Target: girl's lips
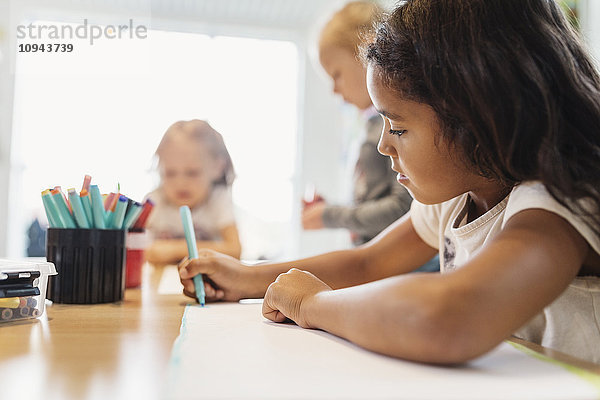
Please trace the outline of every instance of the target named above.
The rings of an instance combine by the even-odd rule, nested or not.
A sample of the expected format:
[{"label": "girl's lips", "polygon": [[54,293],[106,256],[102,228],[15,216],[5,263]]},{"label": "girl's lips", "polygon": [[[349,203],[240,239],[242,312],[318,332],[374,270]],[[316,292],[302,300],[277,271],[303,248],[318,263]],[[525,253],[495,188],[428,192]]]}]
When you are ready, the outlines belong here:
[{"label": "girl's lips", "polygon": [[406,181],[408,180],[407,176],[404,175],[400,173],[398,173],[397,176],[397,181],[401,183]]}]

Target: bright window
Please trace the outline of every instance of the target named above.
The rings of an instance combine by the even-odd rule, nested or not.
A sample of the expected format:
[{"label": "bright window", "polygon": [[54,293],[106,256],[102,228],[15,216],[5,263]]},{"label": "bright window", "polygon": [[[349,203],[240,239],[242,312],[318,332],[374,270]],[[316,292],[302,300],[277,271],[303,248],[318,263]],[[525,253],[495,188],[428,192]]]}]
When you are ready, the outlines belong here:
[{"label": "bright window", "polygon": [[16,69],[12,169],[13,231],[20,230],[24,234],[10,239],[9,255],[25,254],[25,230],[34,217],[43,217],[40,190],[56,185],[79,188],[84,174],[89,173],[104,192],[114,190],[118,182],[124,194],[139,200],[159,182],[153,167],[153,153],[167,127],[175,121],[197,118],[206,119],[223,135],[234,162],[237,176],[233,192],[244,251],[243,257],[285,258],[286,245],[293,242],[292,217],[295,205],[293,198],[297,146],[298,54],[295,44],[290,42],[158,31],[148,31],[148,39],[128,42],[108,41],[89,46],[82,42],[78,49],[88,53],[82,64],[83,54],[45,58],[32,54],[18,55]]}]

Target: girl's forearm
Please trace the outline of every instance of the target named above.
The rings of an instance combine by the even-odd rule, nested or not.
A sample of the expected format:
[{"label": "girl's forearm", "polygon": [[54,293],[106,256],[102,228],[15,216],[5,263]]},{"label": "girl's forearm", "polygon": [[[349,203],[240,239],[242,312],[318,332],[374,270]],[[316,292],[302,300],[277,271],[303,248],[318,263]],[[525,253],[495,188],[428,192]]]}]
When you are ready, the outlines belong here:
[{"label": "girl's forearm", "polygon": [[160,239],[154,241],[145,251],[145,257],[148,262],[155,264],[170,264],[178,261],[184,257],[184,256],[179,257],[176,247],[175,250],[171,240],[166,240]]},{"label": "girl's forearm", "polygon": [[[217,251],[221,253],[226,254],[235,258],[239,259],[241,252],[241,246],[237,243],[230,243],[226,241],[197,241],[197,246],[199,249],[206,248]],[[185,255],[187,255],[187,246],[183,240],[183,244],[185,245]]]},{"label": "girl's forearm", "polygon": [[266,290],[269,284],[275,280],[279,274],[286,272],[292,268],[296,268],[311,272],[333,288],[341,288],[356,285],[365,282],[366,276],[364,261],[360,249],[349,249],[327,253],[316,256],[298,260],[275,263],[262,264],[255,266],[258,278]]},{"label": "girl's forearm", "polygon": [[455,353],[455,349],[443,338],[446,333],[451,337],[448,325],[450,320],[445,316],[438,275],[426,274],[412,274],[408,276],[400,276],[344,289],[321,292],[302,305],[302,313],[311,328],[321,329],[346,339],[369,350],[395,357],[424,362],[455,362],[463,355]]}]

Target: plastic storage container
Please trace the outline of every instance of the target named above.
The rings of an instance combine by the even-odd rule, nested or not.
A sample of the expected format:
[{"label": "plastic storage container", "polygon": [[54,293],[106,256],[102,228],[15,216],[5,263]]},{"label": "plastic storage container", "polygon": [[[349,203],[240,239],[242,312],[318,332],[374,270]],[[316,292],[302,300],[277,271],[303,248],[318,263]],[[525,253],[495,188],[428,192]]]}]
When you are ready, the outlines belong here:
[{"label": "plastic storage container", "polygon": [[48,276],[57,274],[54,264],[42,261],[17,261],[0,259],[0,323],[39,317],[44,313]]}]

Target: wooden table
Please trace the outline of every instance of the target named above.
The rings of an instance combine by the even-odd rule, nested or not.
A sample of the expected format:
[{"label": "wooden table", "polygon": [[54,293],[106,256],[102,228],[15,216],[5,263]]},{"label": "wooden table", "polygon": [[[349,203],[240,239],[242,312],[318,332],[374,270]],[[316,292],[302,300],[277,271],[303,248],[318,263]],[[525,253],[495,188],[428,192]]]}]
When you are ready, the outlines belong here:
[{"label": "wooden table", "polygon": [[[0,387],[0,398],[7,399],[157,399],[164,383],[172,345],[178,335],[184,309],[189,299],[181,294],[158,294],[158,286],[164,269],[145,265],[142,289],[127,289],[122,303],[93,305],[69,305],[55,304],[46,308],[47,314],[38,320],[10,324],[0,327],[0,375],[2,383]],[[179,290],[180,283],[174,279],[175,290]]]},{"label": "wooden table", "polygon": [[[127,289],[124,301],[119,304],[85,305],[67,305],[55,304],[47,308],[47,315],[38,320],[0,325],[0,398],[5,399],[155,399],[160,398],[166,380],[168,363],[173,343],[178,335],[184,308],[191,300],[180,294],[159,294],[159,283],[166,269],[145,265],[144,270],[143,286],[139,289]],[[583,362],[563,354],[521,341],[516,341],[549,356],[600,374],[600,366]],[[171,293],[179,291],[179,284],[171,269]]]}]

